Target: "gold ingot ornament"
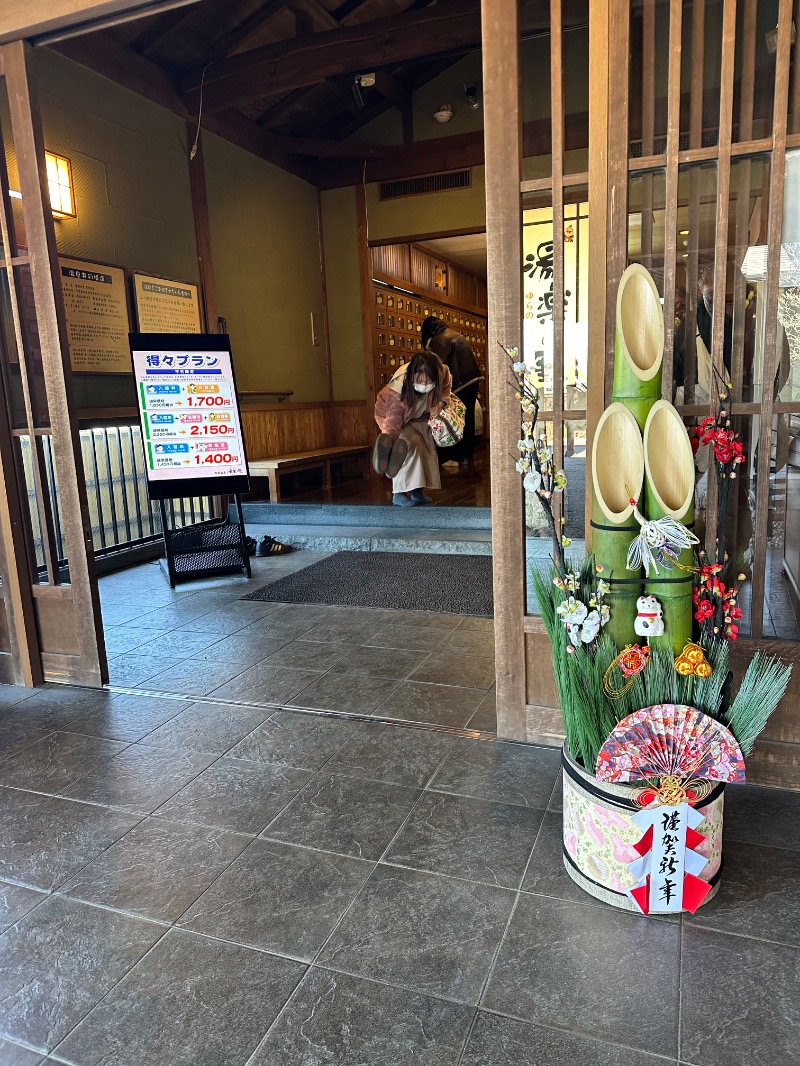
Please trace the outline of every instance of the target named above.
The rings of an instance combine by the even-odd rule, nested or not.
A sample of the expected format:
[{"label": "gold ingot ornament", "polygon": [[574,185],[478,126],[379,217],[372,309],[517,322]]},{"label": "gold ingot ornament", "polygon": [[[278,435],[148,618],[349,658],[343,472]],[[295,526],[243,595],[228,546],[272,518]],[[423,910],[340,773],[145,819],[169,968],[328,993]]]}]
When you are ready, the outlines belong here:
[{"label": "gold ingot ornament", "polygon": [[674,666],[677,673],[683,676],[696,676],[702,678],[709,678],[712,673],[712,668],[706,657],[702,648],[695,643],[687,642],[681,654],[675,660]]}]

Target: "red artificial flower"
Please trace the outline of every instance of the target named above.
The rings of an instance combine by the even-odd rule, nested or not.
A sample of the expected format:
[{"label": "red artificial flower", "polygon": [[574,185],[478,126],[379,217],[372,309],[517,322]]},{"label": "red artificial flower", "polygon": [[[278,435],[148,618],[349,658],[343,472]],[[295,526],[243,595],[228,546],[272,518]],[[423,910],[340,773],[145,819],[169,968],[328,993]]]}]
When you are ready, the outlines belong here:
[{"label": "red artificial flower", "polygon": [[714,606],[707,600],[701,600],[697,605],[697,609],[695,613],[695,617],[698,622],[703,622],[714,614]]},{"label": "red artificial flower", "polygon": [[729,442],[724,444],[715,444],[715,455],[719,463],[726,466],[734,457],[734,451]]}]

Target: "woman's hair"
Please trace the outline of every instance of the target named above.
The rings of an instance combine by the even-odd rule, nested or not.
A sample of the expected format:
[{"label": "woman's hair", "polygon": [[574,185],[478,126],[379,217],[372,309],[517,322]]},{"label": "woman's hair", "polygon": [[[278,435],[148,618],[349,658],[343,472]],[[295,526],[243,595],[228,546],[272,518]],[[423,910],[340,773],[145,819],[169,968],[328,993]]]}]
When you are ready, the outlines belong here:
[{"label": "woman's hair", "polygon": [[408,406],[413,408],[419,396],[414,389],[415,375],[423,374],[434,383],[434,387],[428,395],[429,406],[434,406],[440,402],[444,375],[444,365],[435,353],[428,351],[422,351],[414,354],[407,366],[401,393],[401,399]]},{"label": "woman's hair", "polygon": [[440,332],[446,328],[445,323],[435,316],[428,316],[422,323],[420,339],[423,349],[427,348],[428,342]]}]

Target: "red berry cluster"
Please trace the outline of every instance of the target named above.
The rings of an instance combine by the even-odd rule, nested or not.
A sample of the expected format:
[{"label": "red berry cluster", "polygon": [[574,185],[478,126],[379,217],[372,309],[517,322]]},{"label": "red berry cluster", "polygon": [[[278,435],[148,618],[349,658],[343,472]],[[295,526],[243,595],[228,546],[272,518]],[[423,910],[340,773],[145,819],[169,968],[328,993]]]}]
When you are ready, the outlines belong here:
[{"label": "red berry cluster", "polygon": [[695,453],[700,445],[712,444],[720,477],[728,477],[732,479],[737,477],[736,467],[746,461],[742,444],[733,430],[725,409],[720,409],[716,415],[709,415],[697,426],[688,430]]},{"label": "red berry cluster", "polygon": [[730,640],[737,640],[739,629],[738,623],[742,617],[742,610],[737,606],[738,587],[726,587],[719,577],[724,567],[719,564],[701,565],[696,577],[696,584],[693,590],[694,615],[706,637],[723,637]]}]

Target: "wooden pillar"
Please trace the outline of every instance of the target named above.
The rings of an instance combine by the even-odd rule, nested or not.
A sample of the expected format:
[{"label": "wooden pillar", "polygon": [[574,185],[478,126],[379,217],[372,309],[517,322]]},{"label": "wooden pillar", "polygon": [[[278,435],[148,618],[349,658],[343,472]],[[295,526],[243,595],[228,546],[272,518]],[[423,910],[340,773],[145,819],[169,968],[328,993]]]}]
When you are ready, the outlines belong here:
[{"label": "wooden pillar", "polygon": [[520,430],[520,412],[510,381],[508,359],[500,346],[521,348],[522,296],[522,253],[520,187],[522,151],[521,130],[518,0],[483,0],[482,11],[489,331],[488,336],[489,394],[492,419],[491,452],[492,520],[498,735],[523,741],[526,737],[525,706],[526,701],[524,620],[526,571],[522,487],[513,462]]},{"label": "wooden pillar", "polygon": [[375,402],[377,389],[375,378],[372,325],[374,310],[372,287],[371,251],[369,247],[368,220],[365,185],[356,185],[357,236],[358,248],[359,274],[361,297],[362,336],[364,349],[366,396],[367,407],[371,417]]},{"label": "wooden pillar", "polygon": [[322,206],[321,193],[317,189],[317,219],[321,291],[322,297],[322,332],[325,349],[327,386],[328,392],[328,405],[325,410],[326,426],[326,444],[333,447],[338,443],[337,436],[337,427],[334,406],[334,397],[329,312],[324,242],[323,210]]}]

